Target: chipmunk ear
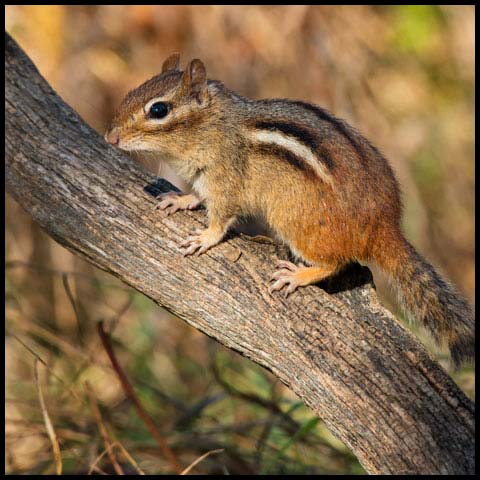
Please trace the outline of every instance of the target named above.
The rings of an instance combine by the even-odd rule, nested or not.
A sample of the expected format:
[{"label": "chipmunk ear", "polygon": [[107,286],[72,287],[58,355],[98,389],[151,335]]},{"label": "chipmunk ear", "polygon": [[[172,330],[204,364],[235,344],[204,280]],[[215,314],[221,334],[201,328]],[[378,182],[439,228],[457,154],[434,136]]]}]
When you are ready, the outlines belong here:
[{"label": "chipmunk ear", "polygon": [[201,60],[197,59],[193,59],[186,67],[183,76],[182,80],[185,92],[196,98],[199,103],[206,101],[207,97],[207,78],[205,66]]},{"label": "chipmunk ear", "polygon": [[162,67],[161,73],[163,73],[170,70],[177,70],[179,69],[180,61],[180,54],[178,53],[173,53],[163,62]]}]

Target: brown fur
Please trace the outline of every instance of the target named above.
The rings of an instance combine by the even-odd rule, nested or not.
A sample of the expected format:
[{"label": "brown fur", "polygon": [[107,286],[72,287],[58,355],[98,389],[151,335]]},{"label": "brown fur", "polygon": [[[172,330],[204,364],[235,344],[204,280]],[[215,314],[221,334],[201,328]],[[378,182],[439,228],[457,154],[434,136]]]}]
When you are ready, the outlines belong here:
[{"label": "brown fur", "polygon": [[[164,154],[178,174],[192,185],[207,207],[211,226],[199,238],[189,243],[196,241],[203,251],[219,242],[233,221],[239,217],[255,216],[263,219],[278,237],[289,245],[295,255],[312,266],[295,273],[298,285],[313,283],[333,273],[352,260],[375,261],[396,281],[405,308],[426,326],[437,340],[447,339],[456,364],[474,355],[474,329],[473,312],[468,304],[415,250],[404,238],[400,230],[401,206],[399,187],[388,162],[358,131],[320,107],[303,102],[278,99],[252,101],[230,91],[219,82],[207,80],[205,68],[199,60],[190,61],[184,72],[178,71],[178,57],[172,56],[163,63],[162,72],[128,94],[119,108],[111,128],[120,138],[119,147],[128,150],[148,150]],[[171,113],[164,120],[153,122],[143,109],[148,102],[163,96],[171,107]],[[302,152],[313,155],[331,182],[319,176]],[[264,132],[272,141],[254,142],[251,132]]]},{"label": "brown fur", "polygon": [[277,159],[282,160],[293,166],[295,168],[303,171],[307,176],[312,178],[315,177],[315,172],[307,163],[303,161],[302,157],[298,156],[286,149],[274,144],[263,143],[258,145],[252,145],[251,150],[252,154],[264,155],[270,158],[270,161]]}]

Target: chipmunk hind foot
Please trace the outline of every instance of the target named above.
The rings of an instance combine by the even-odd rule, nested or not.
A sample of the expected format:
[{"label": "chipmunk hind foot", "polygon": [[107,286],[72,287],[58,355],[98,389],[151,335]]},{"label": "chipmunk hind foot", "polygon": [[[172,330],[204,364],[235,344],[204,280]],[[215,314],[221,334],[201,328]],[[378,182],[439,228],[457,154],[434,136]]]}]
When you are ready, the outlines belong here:
[{"label": "chipmunk hind foot", "polygon": [[302,263],[298,265],[288,261],[281,260],[277,264],[278,270],[273,273],[270,280],[275,282],[269,288],[270,293],[276,291],[283,290],[285,298],[297,289],[296,288],[314,284],[332,275],[339,270],[339,265],[336,263],[326,263],[320,266],[307,266]]}]

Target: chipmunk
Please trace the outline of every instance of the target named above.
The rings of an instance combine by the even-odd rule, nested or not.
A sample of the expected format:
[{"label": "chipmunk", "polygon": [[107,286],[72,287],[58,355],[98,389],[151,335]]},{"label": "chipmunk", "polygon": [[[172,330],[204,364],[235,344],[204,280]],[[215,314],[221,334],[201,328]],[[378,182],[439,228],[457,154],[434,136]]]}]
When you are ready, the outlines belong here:
[{"label": "chipmunk", "polygon": [[209,222],[207,230],[193,232],[181,245],[184,255],[201,254],[218,244],[238,218],[249,216],[261,218],[302,263],[298,265],[285,260],[280,261],[271,279],[271,291],[283,290],[287,296],[299,287],[316,283],[334,274],[351,261],[374,262],[390,275],[399,291],[404,308],[425,326],[438,342],[447,340],[455,365],[474,357],[474,313],[468,302],[427,263],[402,234],[400,223],[402,210],[399,187],[391,167],[379,151],[356,130],[321,107],[306,102],[281,99],[250,100],[228,89],[219,81],[207,79],[205,66],[199,58],[190,61],[183,72],[179,68],[179,54],[173,54],[164,61],[161,73],[128,93],[120,105],[104,139],[121,150],[158,152],[185,182],[193,186],[193,192],[185,195],[170,192],[161,195],[158,207],[168,215],[183,209],[196,209],[202,202],[207,210]]}]

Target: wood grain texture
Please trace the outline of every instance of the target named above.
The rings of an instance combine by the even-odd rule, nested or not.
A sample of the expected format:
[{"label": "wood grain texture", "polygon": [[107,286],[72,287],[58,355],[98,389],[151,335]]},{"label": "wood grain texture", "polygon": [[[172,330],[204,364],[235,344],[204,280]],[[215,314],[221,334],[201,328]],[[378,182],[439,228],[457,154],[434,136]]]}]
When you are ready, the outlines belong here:
[{"label": "wood grain texture", "polygon": [[[369,473],[470,474],[474,473],[474,405],[412,335],[378,302],[369,269],[354,265],[339,277],[322,285],[303,288],[286,299],[268,293],[266,285],[279,253],[274,245],[256,242],[245,236],[233,237],[199,257],[182,257],[177,246],[192,229],[206,225],[205,211],[183,212],[164,219],[153,208],[155,200],[145,191],[155,189],[155,177],[143,170],[128,157],[112,148],[57,96],[16,43],[6,33],[6,184],[8,193],[58,242],[100,268],[113,274],[204,333],[269,369],[297,394],[327,425],[334,434],[349,446]],[[169,184],[160,183],[161,191],[169,190]]]}]

